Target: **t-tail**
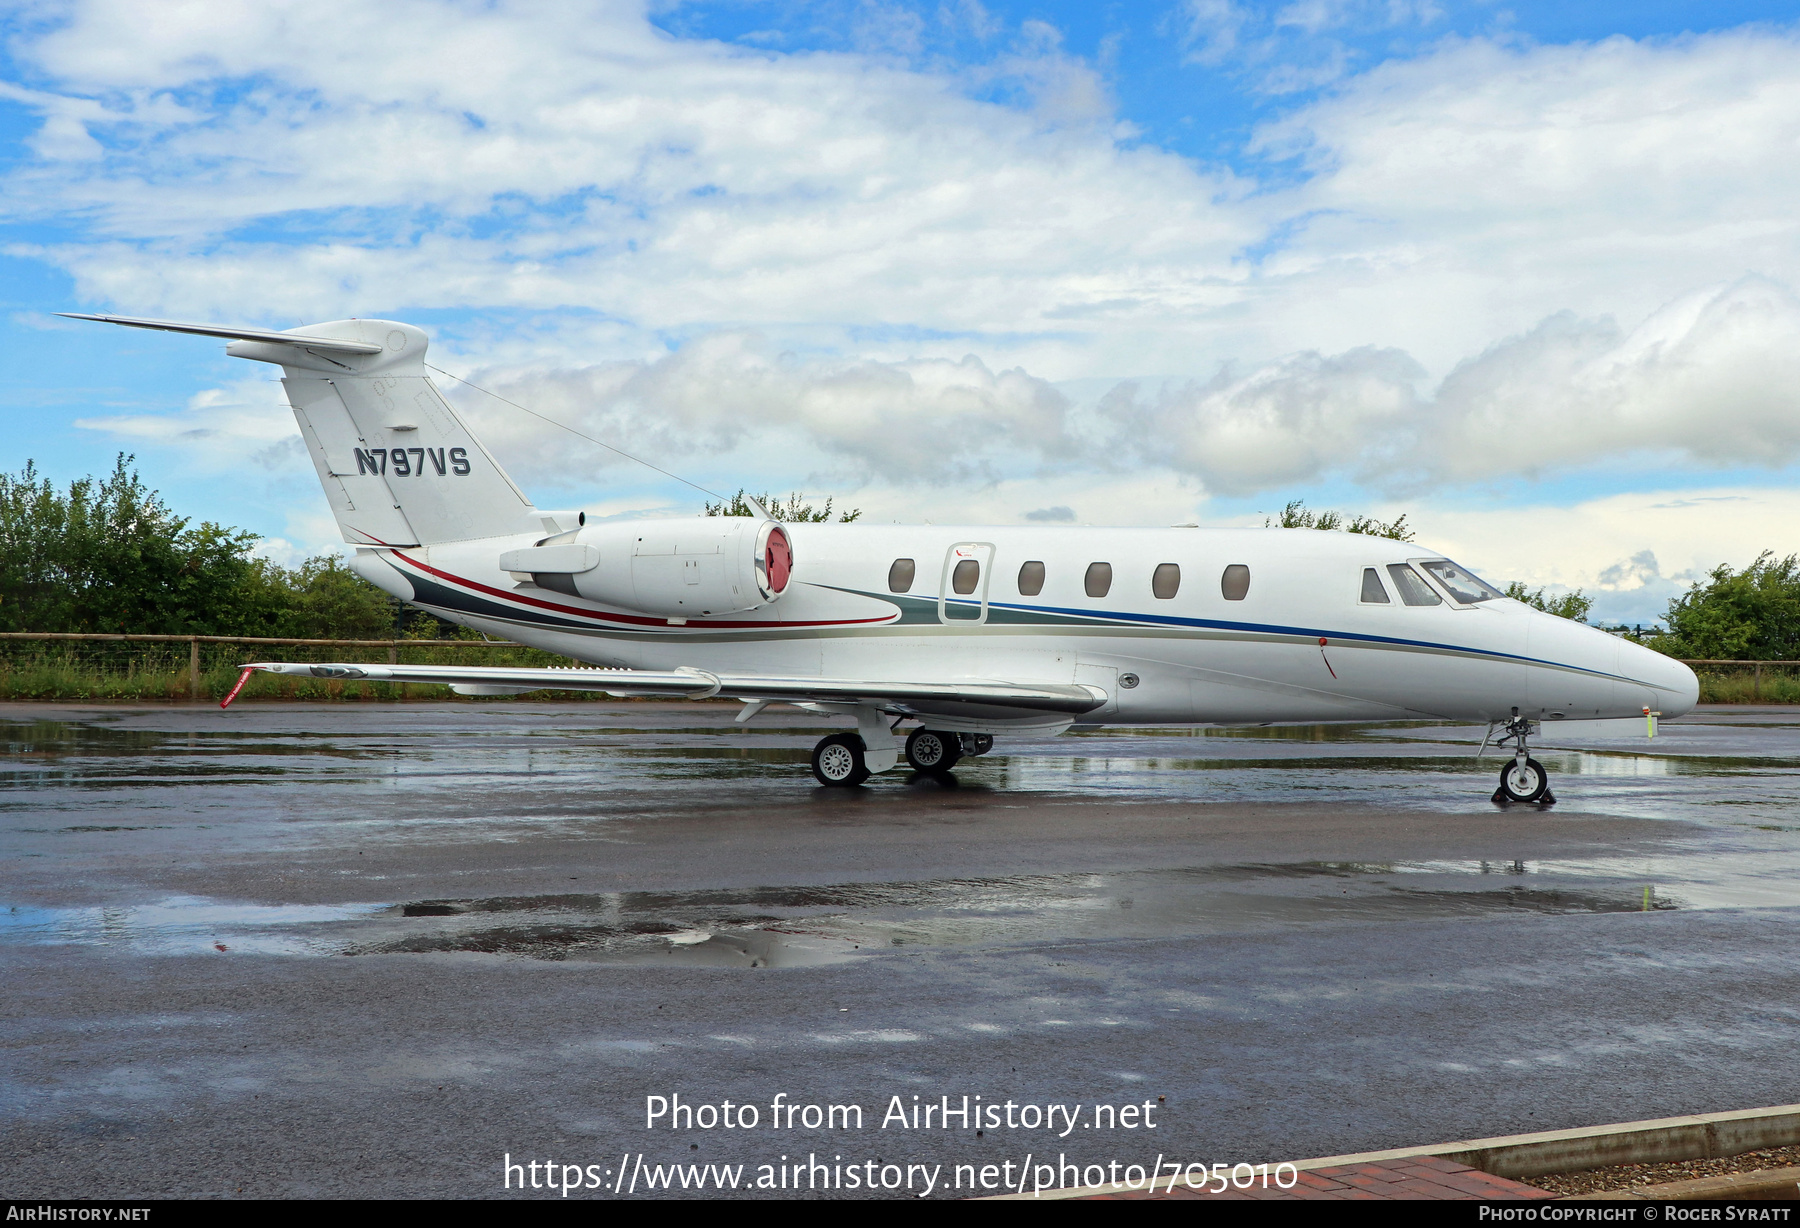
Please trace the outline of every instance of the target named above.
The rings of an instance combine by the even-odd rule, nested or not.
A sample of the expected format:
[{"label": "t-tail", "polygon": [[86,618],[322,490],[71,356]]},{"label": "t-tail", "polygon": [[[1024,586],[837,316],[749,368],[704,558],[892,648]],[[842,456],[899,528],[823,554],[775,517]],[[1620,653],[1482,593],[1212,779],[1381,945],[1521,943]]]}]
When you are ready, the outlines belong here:
[{"label": "t-tail", "polygon": [[112,316],[71,314],[73,318],[228,339],[227,355],[280,365],[287,398],[346,543],[366,547],[409,547],[558,529],[544,519],[439,392],[424,366],[429,341],[421,328],[391,320],[349,319],[281,331]]}]

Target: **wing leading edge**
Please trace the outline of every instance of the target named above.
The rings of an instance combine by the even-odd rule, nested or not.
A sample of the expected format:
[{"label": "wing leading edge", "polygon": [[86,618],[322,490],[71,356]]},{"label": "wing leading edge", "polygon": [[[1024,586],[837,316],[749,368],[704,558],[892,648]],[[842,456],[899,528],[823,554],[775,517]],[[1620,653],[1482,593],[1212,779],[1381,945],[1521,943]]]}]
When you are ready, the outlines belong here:
[{"label": "wing leading edge", "polygon": [[553,668],[327,663],[255,663],[244,666],[244,672],[261,671],[290,676],[449,685],[460,694],[481,695],[510,694],[544,689],[594,691],[622,697],[659,696],[699,699],[722,695],[747,701],[871,705],[905,711],[929,711],[982,709],[1077,716],[1103,706],[1108,700],[1103,690],[1085,685],[1023,684],[985,680],[932,683],[831,678],[725,674],[684,667],[669,671],[612,670],[579,667]]}]

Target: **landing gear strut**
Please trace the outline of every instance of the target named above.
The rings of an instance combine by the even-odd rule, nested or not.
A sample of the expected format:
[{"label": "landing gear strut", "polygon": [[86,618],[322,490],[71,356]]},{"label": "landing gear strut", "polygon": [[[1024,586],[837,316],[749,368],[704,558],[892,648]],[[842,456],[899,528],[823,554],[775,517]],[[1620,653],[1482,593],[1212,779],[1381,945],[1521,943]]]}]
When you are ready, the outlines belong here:
[{"label": "landing gear strut", "polygon": [[1495,746],[1503,746],[1510,742],[1514,745],[1514,758],[1502,768],[1499,785],[1491,800],[1496,804],[1505,805],[1513,803],[1551,805],[1557,800],[1549,788],[1547,772],[1539,762],[1529,757],[1527,743],[1535,723],[1518,715],[1518,708],[1513,708],[1511,719],[1504,723],[1502,736],[1495,742]]},{"label": "landing gear strut", "polygon": [[[898,737],[877,709],[870,707],[858,710],[859,732],[830,735],[816,744],[811,761],[813,773],[820,784],[830,787],[854,787],[862,784],[875,772],[887,770],[897,760]],[[905,739],[904,751],[908,764],[916,771],[935,774],[948,772],[961,758],[986,754],[994,747],[991,734],[951,733],[919,727]]]}]

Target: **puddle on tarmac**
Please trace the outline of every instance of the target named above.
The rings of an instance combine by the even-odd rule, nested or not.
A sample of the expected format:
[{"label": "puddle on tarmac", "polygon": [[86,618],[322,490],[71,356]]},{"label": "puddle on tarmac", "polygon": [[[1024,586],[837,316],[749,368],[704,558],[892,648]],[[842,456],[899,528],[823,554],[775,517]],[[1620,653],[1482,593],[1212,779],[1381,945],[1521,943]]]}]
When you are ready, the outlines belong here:
[{"label": "puddle on tarmac", "polygon": [[[715,810],[783,801],[875,807],[912,789],[958,788],[976,802],[1059,797],[1240,803],[1322,802],[1485,815],[1500,759],[1474,759],[1482,728],[1413,722],[1190,729],[1100,729],[1007,741],[994,755],[964,760],[950,782],[896,772],[847,795],[815,788],[806,767],[817,718],[783,718],[761,728],[697,725],[692,711],[657,722],[649,705],[610,725],[594,707],[376,707],[252,712],[238,725],[213,712],[106,713],[78,720],[0,721],[0,857],[245,849],[264,855],[283,845],[342,847],[345,840],[492,840],[555,823],[584,839],[608,839],[607,822],[691,811],[698,787]],[[420,900],[323,907],[266,906],[181,896],[128,907],[0,910],[0,942],[112,946],[153,953],[339,955],[407,953],[751,968],[822,963],[913,949],[1196,934],[1500,914],[1639,911],[1650,908],[1793,906],[1800,873],[1800,731],[1781,725],[1668,725],[1657,740],[1563,736],[1536,749],[1567,809],[1686,821],[1707,829],[1703,841],[1626,861],[1263,865],[728,891]]]},{"label": "puddle on tarmac", "polygon": [[[696,724],[692,712],[670,712],[660,724],[651,708],[609,715],[594,707],[369,705],[228,714],[120,710],[69,720],[0,720],[0,831],[109,839],[210,823],[213,840],[269,841],[275,824],[289,840],[349,823],[383,826],[397,837],[450,820],[478,839],[505,824],[603,820],[689,804],[694,786],[705,787],[716,803],[769,802],[769,789],[788,789],[796,800],[816,793],[807,768],[812,743],[825,729],[800,713],[738,728],[721,709],[717,725]],[[1446,811],[1484,804],[1500,759],[1475,759],[1482,727],[1405,721],[1236,728],[1090,728],[1055,737],[1008,738],[988,757],[964,759],[950,784],[991,793],[1236,802],[1356,802],[1378,797],[1385,806]],[[1800,739],[1784,726],[1667,725],[1657,741],[1598,735],[1581,745],[1565,744],[1580,732],[1559,725],[1537,750],[1566,805],[1645,817],[1688,817],[1730,806],[1734,820],[1780,825],[1800,799]],[[271,789],[326,788],[315,806],[272,806],[261,796]],[[869,793],[936,784],[901,770],[872,780]],[[505,814],[479,813],[483,797],[505,797]],[[372,805],[381,800],[430,796],[433,805]]]},{"label": "puddle on tarmac", "polygon": [[1658,911],[1693,906],[1679,890],[1642,883],[1627,866],[1521,863],[1470,862],[1255,864],[1101,874],[1034,875],[803,887],[518,896],[333,906],[266,906],[179,896],[135,907],[0,910],[0,942],[116,946],[147,954],[230,954],[343,955],[457,953],[548,960],[751,968],[814,965],[919,949],[1254,932],[1311,926],[1503,915]]},{"label": "puddle on tarmac", "polygon": [[227,950],[263,954],[316,954],[308,930],[383,911],[384,905],[263,905],[187,896],[174,896],[147,904],[52,909],[27,906],[0,907],[0,942],[31,944],[65,944],[125,947],[142,954],[179,954]]}]

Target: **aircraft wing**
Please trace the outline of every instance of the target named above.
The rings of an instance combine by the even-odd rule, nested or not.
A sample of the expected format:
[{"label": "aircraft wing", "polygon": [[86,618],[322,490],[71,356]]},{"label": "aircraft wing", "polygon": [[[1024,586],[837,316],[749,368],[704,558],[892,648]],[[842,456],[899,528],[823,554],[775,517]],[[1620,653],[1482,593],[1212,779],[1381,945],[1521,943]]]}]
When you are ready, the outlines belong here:
[{"label": "aircraft wing", "polygon": [[411,683],[448,684],[460,694],[511,694],[543,689],[597,691],[622,697],[663,696],[697,699],[723,695],[751,702],[869,704],[898,711],[941,711],[972,708],[1075,716],[1101,707],[1108,699],[1102,690],[1084,685],[1022,684],[993,680],[971,680],[940,683],[714,673],[684,666],[668,672],[577,667],[551,668],[325,663],[254,663],[241,668],[292,676]]}]

